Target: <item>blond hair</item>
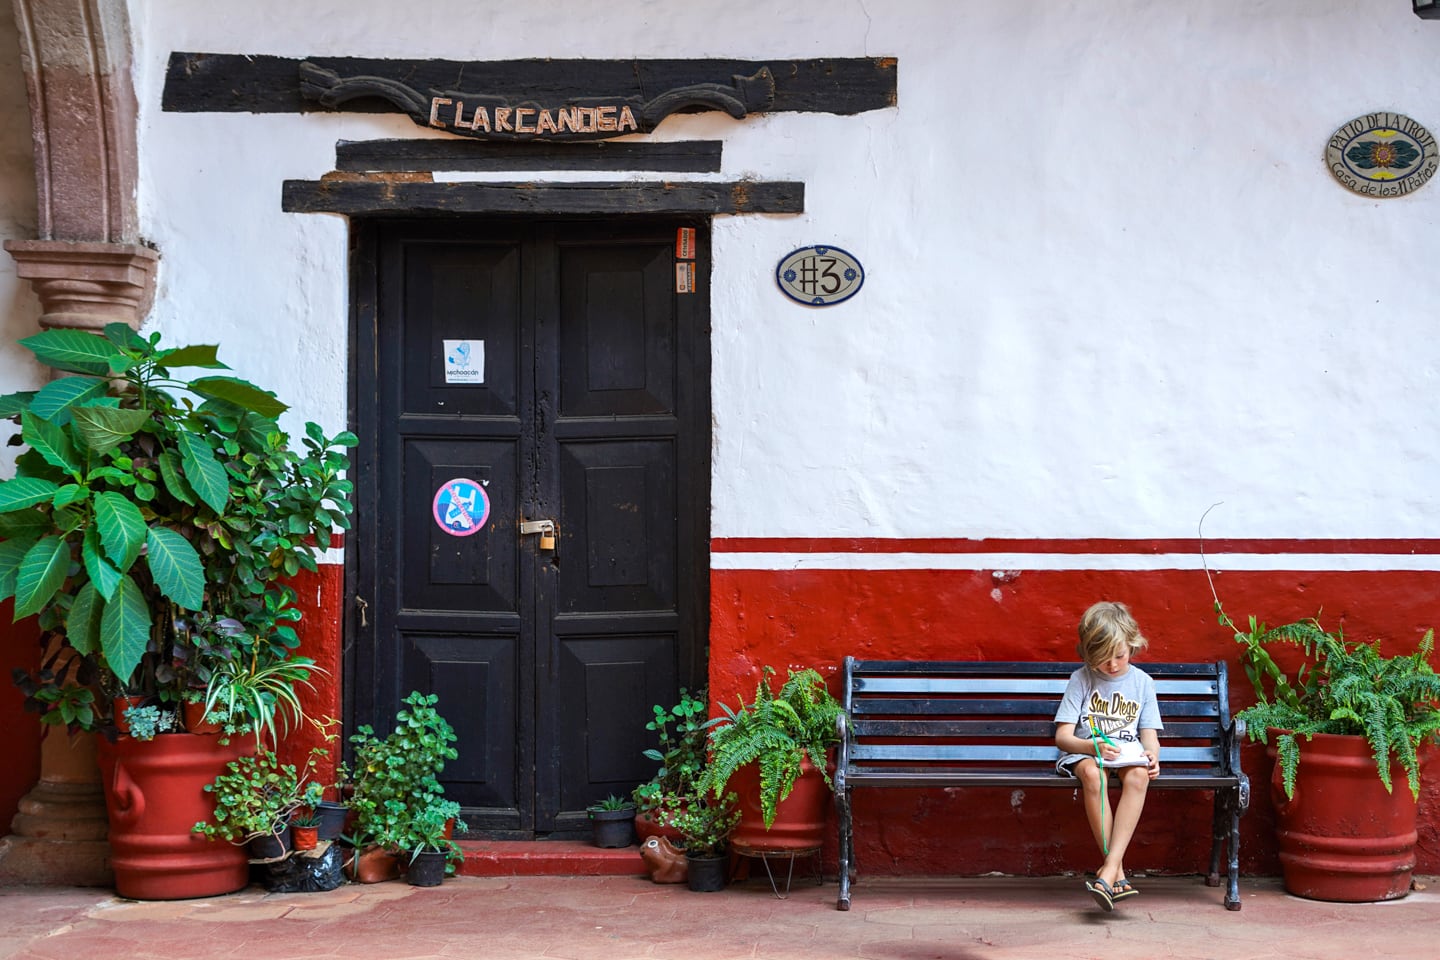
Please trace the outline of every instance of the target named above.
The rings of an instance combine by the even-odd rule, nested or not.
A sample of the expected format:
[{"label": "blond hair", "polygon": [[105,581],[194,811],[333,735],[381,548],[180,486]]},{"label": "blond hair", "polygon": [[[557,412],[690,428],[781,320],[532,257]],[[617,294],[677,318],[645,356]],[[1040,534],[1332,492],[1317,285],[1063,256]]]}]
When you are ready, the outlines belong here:
[{"label": "blond hair", "polygon": [[1132,656],[1148,646],[1148,642],[1141,632],[1135,619],[1126,604],[1110,601],[1102,601],[1092,605],[1081,618],[1078,629],[1077,654],[1092,668],[1116,655],[1124,647]]}]

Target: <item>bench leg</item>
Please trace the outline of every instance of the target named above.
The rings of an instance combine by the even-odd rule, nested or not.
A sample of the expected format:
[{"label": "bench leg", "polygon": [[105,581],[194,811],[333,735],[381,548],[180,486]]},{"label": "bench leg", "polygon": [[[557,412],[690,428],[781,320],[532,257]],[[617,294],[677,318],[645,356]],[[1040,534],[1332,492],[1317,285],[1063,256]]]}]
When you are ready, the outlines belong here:
[{"label": "bench leg", "polygon": [[838,827],[838,874],[839,890],[837,902],[837,910],[846,911],[850,909],[851,898],[850,894],[851,866],[853,858],[853,841],[849,790],[844,788],[835,790],[835,799]]},{"label": "bench leg", "polygon": [[1230,800],[1228,804],[1229,810],[1228,872],[1227,890],[1225,904],[1227,910],[1238,911],[1242,907],[1238,891],[1239,870],[1238,861],[1238,852],[1240,836],[1240,817],[1244,807],[1240,787],[1228,792]]},{"label": "bench leg", "polygon": [[1238,891],[1239,870],[1238,865],[1239,819],[1243,809],[1239,788],[1216,790],[1214,796],[1211,855],[1206,881],[1206,886],[1217,887],[1221,885],[1220,869],[1222,845],[1225,849],[1226,870],[1224,907],[1229,911],[1241,910],[1241,904]]},{"label": "bench leg", "polygon": [[1214,791],[1212,814],[1212,841],[1208,871],[1206,877],[1206,886],[1218,887],[1221,881],[1219,875],[1222,847],[1228,832],[1228,820],[1226,816],[1226,791],[1219,789]]}]

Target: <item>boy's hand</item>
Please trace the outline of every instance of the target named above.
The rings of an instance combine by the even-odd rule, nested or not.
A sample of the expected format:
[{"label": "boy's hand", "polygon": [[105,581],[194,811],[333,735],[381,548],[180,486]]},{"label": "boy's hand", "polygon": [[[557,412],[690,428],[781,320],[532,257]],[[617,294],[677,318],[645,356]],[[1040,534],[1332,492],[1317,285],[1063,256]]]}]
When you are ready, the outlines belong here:
[{"label": "boy's hand", "polygon": [[1099,750],[1103,761],[1110,762],[1120,759],[1121,751],[1118,746],[1104,742],[1099,743]]},{"label": "boy's hand", "polygon": [[1153,780],[1158,777],[1160,769],[1158,755],[1158,751],[1147,750],[1145,752],[1148,762],[1148,771],[1149,779]]}]

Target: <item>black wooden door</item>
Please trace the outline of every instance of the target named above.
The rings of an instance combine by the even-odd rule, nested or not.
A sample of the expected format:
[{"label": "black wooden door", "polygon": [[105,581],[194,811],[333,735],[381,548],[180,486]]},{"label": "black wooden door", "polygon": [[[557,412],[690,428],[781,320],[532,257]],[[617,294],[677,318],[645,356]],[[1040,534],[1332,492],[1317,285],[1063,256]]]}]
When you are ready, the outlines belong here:
[{"label": "black wooden door", "polygon": [[[654,770],[641,754],[654,737],[643,728],[653,704],[674,702],[678,686],[702,679],[708,601],[709,381],[705,224],[466,222],[363,223],[356,229],[356,420],[371,436],[357,463],[359,514],[353,541],[356,614],[351,719],[384,728],[409,690],[432,692],[459,735],[459,757],[443,774],[447,794],[461,803],[472,829],[493,837],[576,833],[587,828],[583,808],[611,793],[626,793]],[[676,231],[681,225],[698,229],[697,292],[677,292]],[[553,520],[554,546],[520,525]]]}]

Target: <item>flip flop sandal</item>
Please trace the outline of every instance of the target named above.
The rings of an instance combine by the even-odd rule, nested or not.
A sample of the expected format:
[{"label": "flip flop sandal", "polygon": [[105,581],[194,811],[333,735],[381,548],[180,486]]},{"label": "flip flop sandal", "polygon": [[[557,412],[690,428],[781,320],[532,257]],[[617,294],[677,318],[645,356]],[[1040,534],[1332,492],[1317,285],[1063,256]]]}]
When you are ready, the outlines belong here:
[{"label": "flip flop sandal", "polygon": [[1106,912],[1112,911],[1114,906],[1114,891],[1107,882],[1097,877],[1094,881],[1087,881],[1085,887],[1097,904]]},{"label": "flip flop sandal", "polygon": [[1113,902],[1118,902],[1138,895],[1139,891],[1126,880],[1119,880],[1112,888],[1112,893],[1111,898]]}]

